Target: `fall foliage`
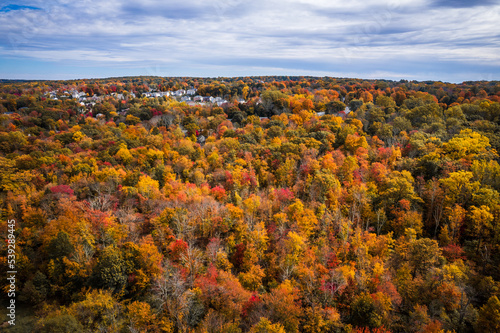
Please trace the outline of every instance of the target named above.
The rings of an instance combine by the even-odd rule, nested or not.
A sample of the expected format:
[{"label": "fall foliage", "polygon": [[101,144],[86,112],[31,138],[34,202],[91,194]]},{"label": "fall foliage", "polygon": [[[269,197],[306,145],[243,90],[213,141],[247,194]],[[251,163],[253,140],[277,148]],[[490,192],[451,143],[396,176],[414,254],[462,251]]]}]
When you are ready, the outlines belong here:
[{"label": "fall foliage", "polygon": [[[7,219],[16,219],[18,300],[33,313],[36,332],[424,332],[497,332],[500,328],[500,157],[500,82],[445,83],[300,77],[189,78],[131,77],[93,80],[15,82],[0,82],[0,182],[1,234],[7,239]],[[196,88],[200,103],[165,93]],[[7,242],[0,244],[0,268],[7,270]],[[203,102],[209,97],[220,97],[223,103]],[[70,92],[83,93],[82,102]]]}]

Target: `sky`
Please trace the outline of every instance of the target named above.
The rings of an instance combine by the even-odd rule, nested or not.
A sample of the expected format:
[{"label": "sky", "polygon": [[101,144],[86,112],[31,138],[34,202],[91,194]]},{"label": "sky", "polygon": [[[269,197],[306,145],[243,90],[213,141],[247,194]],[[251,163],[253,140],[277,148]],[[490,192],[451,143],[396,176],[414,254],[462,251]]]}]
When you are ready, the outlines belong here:
[{"label": "sky", "polygon": [[13,2],[0,0],[0,79],[73,79],[144,75],[208,77],[270,75],[301,75],[379,79],[436,80],[457,83],[472,80],[500,80],[500,0],[390,0],[353,0],[349,1],[327,0],[190,0],[174,1],[138,0],[134,1],[116,0],[38,0]]}]

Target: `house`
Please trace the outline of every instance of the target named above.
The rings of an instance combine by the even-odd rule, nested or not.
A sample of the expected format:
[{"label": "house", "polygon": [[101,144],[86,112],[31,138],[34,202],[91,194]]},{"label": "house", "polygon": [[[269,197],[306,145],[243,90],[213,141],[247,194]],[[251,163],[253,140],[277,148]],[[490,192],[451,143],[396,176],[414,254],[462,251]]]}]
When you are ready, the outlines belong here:
[{"label": "house", "polygon": [[204,144],[206,140],[205,136],[201,135],[197,138],[197,142],[201,145],[205,145]]},{"label": "house", "polygon": [[187,90],[186,94],[189,95],[195,95],[197,91],[197,89],[190,89],[188,90]]},{"label": "house", "polygon": [[205,102],[193,101],[187,101],[186,103],[190,106],[205,106],[206,104]]},{"label": "house", "polygon": [[347,107],[342,111],[339,112],[338,115],[339,116],[344,119],[351,111],[349,107],[345,106]]},{"label": "house", "polygon": [[183,96],[181,99],[181,102],[186,102],[191,100],[191,97],[187,96]]}]

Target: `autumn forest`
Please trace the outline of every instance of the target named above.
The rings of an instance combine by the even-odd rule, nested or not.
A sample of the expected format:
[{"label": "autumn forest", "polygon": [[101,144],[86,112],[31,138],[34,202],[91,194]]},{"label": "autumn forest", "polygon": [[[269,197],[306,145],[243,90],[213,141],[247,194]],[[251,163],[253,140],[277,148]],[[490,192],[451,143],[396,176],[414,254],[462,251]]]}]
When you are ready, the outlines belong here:
[{"label": "autumn forest", "polygon": [[500,332],[500,82],[493,81],[453,83],[278,76],[272,77],[208,78],[130,77],[65,81],[0,81],[0,232],[4,240],[0,246],[2,323],[7,321],[9,281],[4,278],[9,270],[9,239],[15,239],[16,288],[16,325],[5,328],[5,332],[226,332],[318,333],[323,332],[383,333],[390,332]]}]

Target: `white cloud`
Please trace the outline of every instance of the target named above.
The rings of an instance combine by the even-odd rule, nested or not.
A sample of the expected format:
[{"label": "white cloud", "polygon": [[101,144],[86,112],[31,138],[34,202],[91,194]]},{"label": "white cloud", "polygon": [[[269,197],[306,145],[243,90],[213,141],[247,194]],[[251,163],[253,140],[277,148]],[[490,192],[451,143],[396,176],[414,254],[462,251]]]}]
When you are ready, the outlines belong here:
[{"label": "white cloud", "polygon": [[[388,2],[355,0],[350,2],[301,0],[291,1],[259,1],[224,0],[208,3],[200,0],[170,1],[156,1],[150,0],[133,3],[122,0],[100,2],[91,0],[74,2],[60,0],[47,2],[35,1],[24,4],[42,8],[38,10],[11,11],[0,14],[0,39],[3,56],[21,57],[77,63],[87,66],[120,63],[124,66],[136,67],[147,61],[167,66],[174,64],[186,67],[186,72],[196,68],[201,74],[213,70],[214,59],[232,59],[233,64],[224,68],[234,72],[242,73],[249,68],[236,64],[264,63],[268,60],[269,66],[251,66],[251,70],[274,71],[281,67],[272,66],[281,59],[287,64],[282,70],[320,72],[322,64],[354,65],[363,67],[363,71],[345,72],[372,75],[397,75],[406,73],[399,69],[392,71],[388,62],[395,60],[402,65],[406,60],[409,66],[434,62],[449,63],[466,63],[471,69],[476,65],[493,66],[498,76],[500,69],[500,42],[497,25],[500,20],[499,6],[491,6],[487,12],[484,7],[470,8],[433,8],[428,1],[393,0]],[[300,63],[307,63],[309,67],[300,69]],[[408,72],[416,72],[420,68],[408,68]],[[363,62],[371,64],[371,69],[364,66]]]}]

